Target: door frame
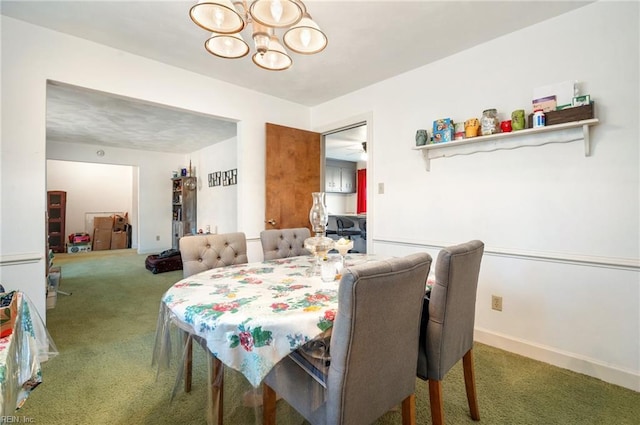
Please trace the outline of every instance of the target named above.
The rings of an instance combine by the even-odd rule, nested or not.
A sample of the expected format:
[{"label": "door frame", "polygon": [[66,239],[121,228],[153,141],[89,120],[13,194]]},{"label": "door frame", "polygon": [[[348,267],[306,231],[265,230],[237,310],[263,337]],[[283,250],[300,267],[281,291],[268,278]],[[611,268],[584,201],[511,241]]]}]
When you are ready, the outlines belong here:
[{"label": "door frame", "polygon": [[[325,136],[331,133],[363,124],[367,124],[367,224],[367,241],[366,239],[367,253],[373,254],[373,239],[370,235],[374,235],[375,227],[373,220],[372,221],[375,202],[375,193],[373,181],[374,171],[374,146],[375,146],[373,134],[373,112],[371,111],[365,113],[336,121],[325,125],[313,126],[312,130],[321,134],[321,155],[324,160],[325,152]],[[325,175],[325,166],[323,161],[321,168],[321,182],[324,187]]]}]

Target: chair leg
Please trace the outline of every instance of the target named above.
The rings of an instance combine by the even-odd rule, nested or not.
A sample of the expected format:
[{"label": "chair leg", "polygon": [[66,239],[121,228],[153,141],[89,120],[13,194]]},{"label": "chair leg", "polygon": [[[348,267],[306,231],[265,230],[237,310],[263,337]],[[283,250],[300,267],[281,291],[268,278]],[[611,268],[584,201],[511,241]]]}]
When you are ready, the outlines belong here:
[{"label": "chair leg", "polygon": [[212,424],[223,425],[223,399],[224,377],[224,366],[221,361],[210,353],[207,353],[209,374],[208,379],[208,385],[210,393],[209,406],[209,410],[208,414],[209,418],[208,424]]},{"label": "chair leg", "polygon": [[480,420],[479,410],[475,383],[475,379],[472,348],[463,357],[463,367],[466,391],[469,407],[472,419],[476,421]]},{"label": "chair leg", "polygon": [[184,389],[185,393],[189,393],[191,389],[192,383],[192,371],[193,347],[192,340],[187,332],[183,332],[183,338],[186,352],[185,355],[184,369],[183,373],[184,377]]},{"label": "chair leg", "polygon": [[444,414],[442,394],[442,384],[440,380],[435,380],[429,379],[429,395],[431,408],[432,424],[435,425],[444,425]]},{"label": "chair leg", "polygon": [[412,394],[406,398],[402,402],[402,421],[403,425],[416,425],[416,417],[415,398],[415,394]]},{"label": "chair leg", "polygon": [[265,383],[263,383],[263,388],[262,392],[263,400],[263,425],[275,425],[276,421],[276,392],[269,386]]}]

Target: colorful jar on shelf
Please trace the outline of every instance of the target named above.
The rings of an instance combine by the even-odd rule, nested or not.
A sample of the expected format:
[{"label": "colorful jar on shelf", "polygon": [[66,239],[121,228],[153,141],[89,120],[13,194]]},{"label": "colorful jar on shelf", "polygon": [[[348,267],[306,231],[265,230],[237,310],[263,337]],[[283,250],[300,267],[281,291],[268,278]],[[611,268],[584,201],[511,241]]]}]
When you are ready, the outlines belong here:
[{"label": "colorful jar on shelf", "polygon": [[481,119],[481,132],[482,136],[494,134],[499,132],[499,121],[497,117],[497,109],[488,109],[483,111],[483,115]]},{"label": "colorful jar on shelf", "polygon": [[534,111],[533,118],[533,128],[535,128],[544,127],[546,122],[546,118],[544,113],[542,109],[538,109]]}]

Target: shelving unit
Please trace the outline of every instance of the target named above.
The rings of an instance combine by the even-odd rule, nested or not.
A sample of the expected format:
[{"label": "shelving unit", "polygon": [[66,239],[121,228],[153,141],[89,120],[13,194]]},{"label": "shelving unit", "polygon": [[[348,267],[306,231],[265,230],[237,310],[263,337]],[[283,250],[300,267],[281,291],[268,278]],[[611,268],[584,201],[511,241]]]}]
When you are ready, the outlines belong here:
[{"label": "shelving unit", "polygon": [[172,227],[172,249],[179,249],[179,240],[182,236],[197,233],[197,200],[196,196],[197,190],[197,177],[179,177],[172,179],[172,186],[173,190],[172,199],[172,208],[173,212]]},{"label": "shelving unit", "polygon": [[[511,149],[527,146],[540,146],[552,143],[565,143],[584,139],[585,156],[590,156],[591,150],[589,133],[590,127],[599,123],[598,118],[584,120],[521,130],[507,133],[501,133],[458,140],[448,142],[414,147],[414,149],[422,151],[426,165],[426,170],[430,172],[430,160],[439,158],[483,152],[488,152],[496,150]],[[542,137],[536,137],[522,138],[526,136],[532,136],[550,132],[566,133],[567,139],[553,139]],[[568,136],[582,127],[582,134],[580,138],[572,139]]]},{"label": "shelving unit", "polygon": [[65,253],[65,229],[66,207],[66,192],[62,191],[47,191],[47,233],[49,248],[56,253]]}]

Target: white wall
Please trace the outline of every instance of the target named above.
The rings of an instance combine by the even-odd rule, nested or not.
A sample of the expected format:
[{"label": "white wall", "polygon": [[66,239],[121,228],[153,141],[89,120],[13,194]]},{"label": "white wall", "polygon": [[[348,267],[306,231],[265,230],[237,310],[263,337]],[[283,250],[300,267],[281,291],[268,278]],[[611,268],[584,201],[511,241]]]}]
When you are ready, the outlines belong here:
[{"label": "white wall", "polygon": [[[47,191],[60,190],[67,192],[65,231],[67,235],[73,233],[86,232],[92,235],[92,222],[87,223],[87,213],[104,213],[119,212],[131,214],[133,201],[133,178],[134,168],[130,166],[82,163],[78,162],[47,160]],[[137,248],[137,243],[133,246]]]},{"label": "white wall", "polygon": [[[237,153],[237,137],[220,142],[191,154],[192,162],[196,167],[196,172],[198,179],[197,204],[197,218],[198,228],[206,232],[206,226],[209,225],[211,233],[225,233],[242,231],[238,226],[238,185],[218,186],[209,187],[208,173],[221,172],[238,168]],[[237,178],[239,182],[243,177],[240,173]]]},{"label": "white wall", "polygon": [[[138,195],[140,247],[155,251],[158,244],[170,247],[170,230],[164,230],[171,221],[170,209],[166,209],[167,195],[171,190],[169,177],[178,164],[188,163],[183,158],[177,159],[170,155],[152,154],[139,155],[129,150],[86,146],[46,146],[46,85],[47,79],[230,119],[238,122],[237,146],[239,181],[238,188],[238,228],[243,230],[249,239],[249,259],[261,255],[259,233],[264,227],[264,142],[266,121],[307,130],[310,124],[310,113],[308,108],[215,80],[91,42],[1,16],[2,46],[2,132],[0,184],[2,202],[0,208],[0,261],[3,283],[8,289],[19,288],[27,294],[45,318],[45,230],[46,190],[45,159],[86,162],[95,157],[96,148],[102,148],[107,153],[100,162],[139,166]],[[161,235],[161,241],[155,242],[155,235]]]},{"label": "white wall", "polygon": [[[347,117],[369,113],[373,116],[372,137],[368,140],[369,164],[369,206],[368,235],[375,253],[396,255],[426,249],[436,258],[439,247],[478,238],[487,244],[479,284],[476,317],[477,339],[635,389],[640,392],[640,367],[639,184],[639,5],[635,2],[598,2],[313,108],[313,129],[326,129]],[[592,155],[585,158],[583,141],[431,160],[431,171],[427,173],[421,152],[412,149],[416,129],[429,128],[433,120],[449,116],[456,121],[480,116],[484,109],[496,107],[503,117],[522,107],[529,111],[533,87],[569,80],[580,80],[585,94],[592,94],[600,124],[592,130]],[[490,309],[491,294],[503,296],[504,308],[501,313]],[[384,183],[384,194],[377,194],[378,183]],[[581,139],[581,131],[570,133]],[[562,136],[549,133],[551,139]]]}]

